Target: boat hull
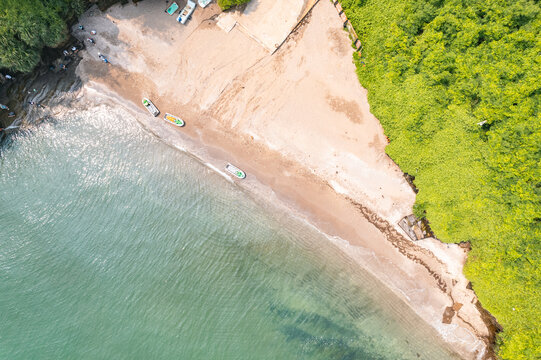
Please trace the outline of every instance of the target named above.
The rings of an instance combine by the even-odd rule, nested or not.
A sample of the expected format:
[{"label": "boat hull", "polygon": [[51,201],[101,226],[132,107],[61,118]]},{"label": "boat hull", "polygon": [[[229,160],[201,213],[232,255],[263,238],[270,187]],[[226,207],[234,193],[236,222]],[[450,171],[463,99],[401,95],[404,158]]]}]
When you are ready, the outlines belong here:
[{"label": "boat hull", "polygon": [[178,127],[183,127],[185,124],[185,122],[180,118],[171,114],[167,113],[166,113],[163,119],[164,119],[164,121]]},{"label": "boat hull", "polygon": [[240,179],[244,179],[246,176],[246,174],[241,170],[235,166],[231,164],[227,164],[225,168],[226,170],[227,171],[236,177]]},{"label": "boat hull", "polygon": [[143,106],[148,110],[151,115],[155,116],[159,115],[160,111],[157,108],[149,99],[145,98],[143,98],[142,101]]}]

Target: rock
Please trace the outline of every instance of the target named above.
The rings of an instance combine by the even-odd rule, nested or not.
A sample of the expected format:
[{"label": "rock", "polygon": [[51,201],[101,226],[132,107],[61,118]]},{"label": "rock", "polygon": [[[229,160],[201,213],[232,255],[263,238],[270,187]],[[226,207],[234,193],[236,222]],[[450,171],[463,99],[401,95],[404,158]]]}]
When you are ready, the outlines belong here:
[{"label": "rock", "polygon": [[454,315],[455,315],[455,311],[452,306],[447,306],[443,314],[443,316],[442,323],[446,324],[450,324]]},{"label": "rock", "polygon": [[452,307],[455,312],[457,312],[462,308],[463,304],[457,302],[455,303],[454,303]]}]

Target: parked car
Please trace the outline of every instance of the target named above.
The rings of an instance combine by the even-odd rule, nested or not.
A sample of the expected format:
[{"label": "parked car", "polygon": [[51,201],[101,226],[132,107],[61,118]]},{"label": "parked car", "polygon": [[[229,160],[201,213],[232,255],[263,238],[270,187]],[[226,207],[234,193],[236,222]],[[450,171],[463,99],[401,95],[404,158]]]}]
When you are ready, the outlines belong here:
[{"label": "parked car", "polygon": [[185,24],[189,18],[190,18],[192,13],[194,12],[196,5],[195,1],[189,0],[188,0],[186,5],[181,11],[178,17],[177,16],[177,21],[181,23],[181,24]]}]

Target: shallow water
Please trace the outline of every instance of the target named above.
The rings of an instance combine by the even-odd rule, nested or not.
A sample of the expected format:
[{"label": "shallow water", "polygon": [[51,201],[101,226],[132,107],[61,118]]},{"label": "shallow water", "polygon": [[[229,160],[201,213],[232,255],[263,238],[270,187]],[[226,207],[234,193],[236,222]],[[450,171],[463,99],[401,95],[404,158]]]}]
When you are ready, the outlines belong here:
[{"label": "shallow water", "polygon": [[93,110],[75,111],[12,138],[0,152],[0,359],[357,359],[454,359],[429,326],[423,323],[407,306],[362,269],[348,260],[328,239],[286,213],[253,201],[246,193],[188,155],[174,149],[148,133],[131,117],[104,105]]}]

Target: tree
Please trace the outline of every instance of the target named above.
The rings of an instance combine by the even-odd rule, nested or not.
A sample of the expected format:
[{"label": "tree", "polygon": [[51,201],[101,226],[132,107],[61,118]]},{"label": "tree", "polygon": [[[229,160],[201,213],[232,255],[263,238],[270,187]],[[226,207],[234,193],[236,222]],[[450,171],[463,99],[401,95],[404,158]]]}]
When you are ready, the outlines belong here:
[{"label": "tree", "polygon": [[39,62],[42,47],[56,47],[68,37],[68,31],[66,21],[81,13],[86,8],[86,0],[50,0],[46,1],[34,0],[0,0],[2,4],[0,12],[0,68],[6,68],[12,71],[30,72]]}]

